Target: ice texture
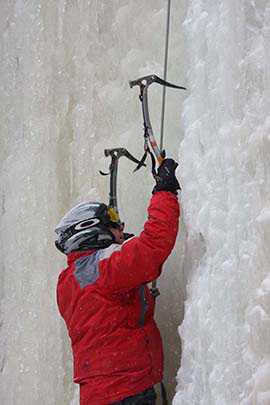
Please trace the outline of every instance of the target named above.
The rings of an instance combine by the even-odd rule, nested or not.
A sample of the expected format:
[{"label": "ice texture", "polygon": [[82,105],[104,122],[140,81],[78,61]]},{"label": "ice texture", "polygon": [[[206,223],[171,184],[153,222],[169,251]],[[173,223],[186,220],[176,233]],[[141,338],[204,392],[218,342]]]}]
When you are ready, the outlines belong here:
[{"label": "ice texture", "polygon": [[[72,357],[67,330],[57,310],[55,291],[58,274],[66,264],[65,257],[54,248],[55,227],[66,212],[78,203],[88,200],[109,202],[109,178],[100,176],[99,170],[108,171],[110,159],[104,157],[104,148],[125,147],[139,159],[143,154],[143,127],[138,88],[130,89],[128,82],[142,75],[155,73],[162,76],[165,40],[166,4],[161,0],[145,0],[138,2],[131,0],[57,0],[36,1],[10,0],[1,2],[0,23],[0,121],[1,125],[0,142],[0,225],[1,229],[0,244],[1,253],[0,282],[1,313],[0,318],[0,405],[78,405],[78,390],[72,381]],[[164,340],[166,355],[166,377],[171,397],[174,392],[176,373],[179,365],[180,347],[177,328],[182,316],[181,291],[183,284],[180,262],[183,255],[184,235],[182,231],[176,250],[166,266],[159,284],[162,294],[157,305],[157,318]],[[134,164],[123,157],[119,163],[118,190],[120,216],[125,221],[127,232],[139,233],[147,216],[147,208],[154,184],[149,165],[133,175]],[[171,23],[168,79],[183,86],[185,79],[185,60],[181,25],[185,12],[184,2],[174,5]],[[167,95],[164,145],[169,155],[177,159],[180,140],[183,135],[180,119],[185,93],[168,90]],[[149,93],[149,104],[154,132],[159,134],[162,88],[154,84]]]},{"label": "ice texture", "polygon": [[[109,162],[103,155],[103,148],[125,147],[138,158],[143,154],[143,129],[138,90],[129,88],[128,81],[145,74],[163,74],[166,12],[167,2],[160,0],[84,0],[34,1],[11,0],[2,2],[0,17],[0,121],[1,125],[0,146],[0,248],[1,254],[0,277],[0,391],[1,405],[78,405],[79,390],[72,382],[72,358],[66,328],[58,313],[55,296],[55,288],[59,270],[65,266],[65,259],[54,247],[54,227],[70,208],[85,200],[108,201],[108,179],[100,176],[98,170],[108,170]],[[166,264],[159,282],[162,295],[158,300],[156,316],[164,340],[165,354],[165,381],[169,390],[169,401],[174,396],[175,375],[180,363],[180,343],[177,327],[183,344],[183,353],[173,405],[270,405],[270,249],[270,162],[269,158],[270,142],[270,6],[268,0],[186,0],[172,3],[168,80],[188,88],[188,98],[182,106],[186,94],[172,90],[167,91],[164,143],[168,156],[179,160],[178,176],[182,186],[181,203],[183,219],[176,248]],[[133,164],[123,158],[119,165],[118,189],[120,213],[129,232],[138,233],[142,228],[153,184],[149,168],[132,175]],[[153,84],[149,96],[150,111],[155,134],[160,130],[161,89]],[[182,322],[185,284],[186,288],[185,316]]]},{"label": "ice texture", "polygon": [[181,164],[180,176],[183,189],[181,198],[187,231],[186,254],[187,294],[184,320],[179,329],[183,347],[181,366],[177,374],[178,386],[172,405],[270,405],[270,290],[269,286],[270,240],[270,207],[269,203],[270,183],[270,121],[269,117],[270,97],[270,2],[256,0],[236,1],[208,1],[190,0],[184,26],[189,55],[188,84],[191,93],[185,103],[183,114],[185,136],[180,148]]}]

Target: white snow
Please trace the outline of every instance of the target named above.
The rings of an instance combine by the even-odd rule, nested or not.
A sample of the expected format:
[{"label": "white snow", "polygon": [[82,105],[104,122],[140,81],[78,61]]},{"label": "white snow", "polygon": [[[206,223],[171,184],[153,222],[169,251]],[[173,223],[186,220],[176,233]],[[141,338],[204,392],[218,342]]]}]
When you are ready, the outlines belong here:
[{"label": "white snow", "polygon": [[[0,396],[2,405],[38,404],[43,405],[78,404],[78,389],[72,382],[72,358],[65,326],[58,313],[55,297],[55,288],[59,272],[65,265],[65,259],[54,247],[54,228],[67,210],[84,200],[108,201],[108,178],[100,177],[99,170],[107,171],[110,161],[102,155],[105,148],[125,147],[139,159],[143,152],[143,130],[138,88],[130,89],[127,81],[152,72],[162,76],[165,38],[166,2],[159,0],[136,1],[128,0],[101,1],[97,0],[29,2],[13,0],[1,4],[0,23],[0,113],[1,132],[0,139],[0,247],[1,253],[0,286],[1,311],[0,322]],[[178,175],[182,186],[181,203],[183,220],[178,242],[159,282],[162,294],[157,304],[157,320],[164,338],[166,361],[165,379],[173,405],[270,405],[270,159],[270,3],[266,0],[187,0],[172,3],[168,80],[189,88],[187,93],[167,89],[165,140],[167,155],[179,161]],[[133,175],[134,165],[123,157],[119,165],[118,191],[120,212],[128,230],[138,234],[142,227],[153,184],[150,171],[145,169]],[[159,134],[162,88],[152,85],[149,96],[150,113],[155,134]],[[177,390],[174,396],[175,375],[180,363],[180,345],[177,328],[180,323],[179,332],[182,342],[181,366],[177,375]],[[184,295],[185,311],[182,323]]]},{"label": "white snow", "polygon": [[[65,258],[54,247],[54,230],[61,218],[70,208],[87,199],[108,202],[109,178],[100,176],[99,170],[108,171],[110,159],[104,157],[104,148],[125,147],[139,159],[143,154],[143,127],[138,88],[130,89],[128,81],[133,80],[144,74],[162,74],[165,40],[166,7],[162,0],[136,2],[129,0],[32,1],[13,0],[1,3],[0,24],[1,35],[0,94],[0,157],[1,161],[0,186],[1,267],[0,272],[0,297],[1,301],[0,330],[0,405],[55,405],[78,404],[78,389],[73,383],[72,357],[68,335],[57,309],[55,291],[58,274],[66,264]],[[157,310],[157,318],[165,340],[166,360],[166,376],[172,397],[174,393],[176,371],[179,364],[180,348],[177,330],[183,307],[180,291],[185,291],[179,264],[184,251],[184,232],[181,232],[178,246],[165,269],[166,273],[159,282],[162,291]],[[119,163],[118,191],[120,212],[128,232],[139,233],[147,216],[147,208],[154,183],[149,168],[133,174],[134,164],[123,157]],[[177,159],[179,145],[182,134],[180,116],[185,92],[167,91],[165,140],[167,154]],[[182,5],[174,5],[170,39],[171,51],[168,80],[184,85],[182,34],[179,30],[185,11]],[[149,104],[154,131],[159,134],[162,87],[153,85],[149,95]]]},{"label": "white snow", "polygon": [[192,90],[183,110],[185,137],[180,148],[182,163],[179,173],[183,184],[182,201],[188,234],[187,245],[188,252],[199,243],[202,249],[192,253],[194,257],[186,270],[188,281],[184,320],[179,329],[183,345],[181,367],[178,372],[178,387],[172,404],[235,405],[253,405],[270,404],[270,302],[269,279],[269,208],[270,175],[269,166],[269,90],[270,4],[264,1],[233,2],[229,1],[194,1],[189,2],[185,27],[189,53],[189,86]]}]

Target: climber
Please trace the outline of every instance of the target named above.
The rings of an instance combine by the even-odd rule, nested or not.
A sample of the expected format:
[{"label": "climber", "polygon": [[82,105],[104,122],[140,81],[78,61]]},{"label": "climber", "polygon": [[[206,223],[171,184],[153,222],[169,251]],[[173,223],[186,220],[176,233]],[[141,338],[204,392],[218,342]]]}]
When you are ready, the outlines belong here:
[{"label": "climber", "polygon": [[67,256],[68,267],[60,273],[57,288],[57,301],[60,312],[66,323],[72,346],[74,362],[74,382],[80,384],[80,405],[103,405],[107,404],[122,405],[154,405],[156,401],[156,394],[153,386],[163,380],[163,352],[160,334],[153,318],[154,306],[147,284],[159,276],[163,264],[173,249],[178,231],[179,207],[177,196],[179,184],[175,176],[176,163],[171,159],[165,159],[158,170],[158,178],[148,210],[149,216],[140,235],[124,241],[123,225],[116,211],[105,204],[89,202],[81,203],[69,211],[60,222],[56,229],[57,236],[56,247]]}]

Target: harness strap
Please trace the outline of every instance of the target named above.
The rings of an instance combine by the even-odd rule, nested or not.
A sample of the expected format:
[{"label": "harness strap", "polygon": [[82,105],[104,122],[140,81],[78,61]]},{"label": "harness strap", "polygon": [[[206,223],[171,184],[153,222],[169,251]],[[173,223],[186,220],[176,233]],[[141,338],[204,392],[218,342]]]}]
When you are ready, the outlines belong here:
[{"label": "harness strap", "polygon": [[144,320],[146,313],[148,309],[148,305],[146,297],[146,284],[144,284],[139,287],[139,296],[141,304],[141,310],[140,317],[138,323],[138,327],[140,328],[144,326]]},{"label": "harness strap", "polygon": [[167,394],[165,386],[163,382],[160,383],[161,389],[162,405],[168,405]]}]

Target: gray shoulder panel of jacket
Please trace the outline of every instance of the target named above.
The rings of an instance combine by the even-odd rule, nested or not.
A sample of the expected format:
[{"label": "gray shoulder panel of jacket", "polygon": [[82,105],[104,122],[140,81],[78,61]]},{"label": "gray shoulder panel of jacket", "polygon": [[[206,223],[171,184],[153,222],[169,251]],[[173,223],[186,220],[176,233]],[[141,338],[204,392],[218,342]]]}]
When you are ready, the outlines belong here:
[{"label": "gray shoulder panel of jacket", "polygon": [[87,286],[89,286],[95,283],[99,278],[99,271],[98,267],[99,259],[99,252],[95,253],[81,258],[75,261],[74,271],[74,275],[79,284],[81,289]]},{"label": "gray shoulder panel of jacket", "polygon": [[115,251],[119,251],[121,249],[121,245],[119,244],[113,244],[107,248],[103,249],[99,251],[99,260],[101,260],[109,258]]},{"label": "gray shoulder panel of jacket", "polygon": [[135,236],[131,238],[130,238],[122,243],[123,244],[115,244],[115,243],[111,245],[107,248],[103,249],[99,251],[99,260],[101,260],[105,259],[110,258],[110,257],[114,252],[119,251],[121,250],[124,245],[132,239],[136,237]]},{"label": "gray shoulder panel of jacket", "polygon": [[74,275],[79,284],[81,289],[87,286],[93,285],[100,277],[99,270],[99,261],[105,259],[109,258],[114,252],[121,250],[122,246],[127,242],[133,238],[130,238],[121,245],[119,244],[113,244],[107,248],[98,251],[88,256],[83,257],[75,261],[74,270]]}]

